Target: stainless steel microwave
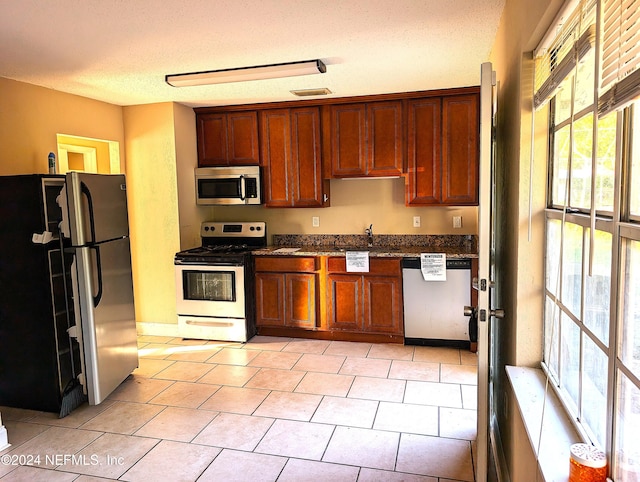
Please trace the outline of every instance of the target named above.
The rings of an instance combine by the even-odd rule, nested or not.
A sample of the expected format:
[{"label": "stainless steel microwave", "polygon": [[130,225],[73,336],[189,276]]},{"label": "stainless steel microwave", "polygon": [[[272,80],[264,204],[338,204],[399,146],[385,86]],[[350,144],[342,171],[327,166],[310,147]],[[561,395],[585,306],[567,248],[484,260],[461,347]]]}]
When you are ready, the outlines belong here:
[{"label": "stainless steel microwave", "polygon": [[236,167],[219,167],[195,168],[196,196],[196,203],[202,205],[256,205],[261,204],[260,183],[260,168],[256,166],[240,166]]}]

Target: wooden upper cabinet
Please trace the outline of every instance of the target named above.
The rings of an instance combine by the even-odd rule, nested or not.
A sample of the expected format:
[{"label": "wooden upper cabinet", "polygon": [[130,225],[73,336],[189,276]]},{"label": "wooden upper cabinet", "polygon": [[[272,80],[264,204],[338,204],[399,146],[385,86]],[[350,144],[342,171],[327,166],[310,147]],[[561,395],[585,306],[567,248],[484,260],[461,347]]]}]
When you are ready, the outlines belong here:
[{"label": "wooden upper cabinet", "polygon": [[337,105],[331,107],[331,132],[330,136],[331,142],[332,165],[331,173],[333,177],[362,176],[366,174],[366,104],[350,104],[348,105]]},{"label": "wooden upper cabinet", "polygon": [[401,101],[389,101],[385,102],[372,103],[368,105],[368,155],[367,176],[400,176],[403,171],[403,130],[402,107]]},{"label": "wooden upper cabinet", "polygon": [[475,95],[462,95],[443,98],[442,131],[442,203],[450,205],[466,205],[478,203],[479,150],[479,115],[478,111],[479,97]]},{"label": "wooden upper cabinet", "polygon": [[280,109],[265,110],[260,113],[262,163],[264,167],[264,202],[267,207],[322,207],[324,203],[324,185],[322,177],[322,151],[320,132],[320,110],[316,107],[308,108]]},{"label": "wooden upper cabinet", "polygon": [[403,141],[402,102],[398,100],[366,103],[337,105],[331,106],[331,125],[330,132],[332,164],[331,173],[332,177],[353,177],[401,175],[403,168]]},{"label": "wooden upper cabinet", "polygon": [[407,105],[408,139],[406,203],[408,205],[437,204],[441,201],[441,98],[436,97],[417,100],[410,100]]},{"label": "wooden upper cabinet", "polygon": [[259,165],[258,131],[257,114],[255,110],[245,112],[196,114],[197,131],[198,167],[246,165]]},{"label": "wooden upper cabinet", "polygon": [[478,205],[479,135],[478,94],[457,95],[410,100],[407,104],[407,178],[406,205]]}]

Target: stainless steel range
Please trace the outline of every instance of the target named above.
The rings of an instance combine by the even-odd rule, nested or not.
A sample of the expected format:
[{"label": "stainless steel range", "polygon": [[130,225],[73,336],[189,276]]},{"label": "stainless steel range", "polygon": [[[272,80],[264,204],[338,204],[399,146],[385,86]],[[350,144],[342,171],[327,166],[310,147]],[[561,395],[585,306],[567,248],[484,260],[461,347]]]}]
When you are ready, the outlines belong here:
[{"label": "stainless steel range", "polygon": [[266,226],[264,222],[204,222],[201,227],[202,246],[177,253],[175,258],[178,323],[179,335],[184,338],[246,342],[256,333],[255,320],[255,307],[253,283],[253,274],[250,251],[254,249],[266,246]]}]

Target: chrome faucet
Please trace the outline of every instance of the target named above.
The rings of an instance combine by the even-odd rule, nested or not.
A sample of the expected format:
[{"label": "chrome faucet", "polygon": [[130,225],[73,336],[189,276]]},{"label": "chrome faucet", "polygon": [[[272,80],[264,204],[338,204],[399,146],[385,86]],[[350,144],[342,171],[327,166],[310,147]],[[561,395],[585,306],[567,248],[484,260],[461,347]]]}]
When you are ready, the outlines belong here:
[{"label": "chrome faucet", "polygon": [[365,234],[367,235],[368,239],[368,247],[373,247],[373,235],[372,224],[368,227],[370,228],[365,229]]}]

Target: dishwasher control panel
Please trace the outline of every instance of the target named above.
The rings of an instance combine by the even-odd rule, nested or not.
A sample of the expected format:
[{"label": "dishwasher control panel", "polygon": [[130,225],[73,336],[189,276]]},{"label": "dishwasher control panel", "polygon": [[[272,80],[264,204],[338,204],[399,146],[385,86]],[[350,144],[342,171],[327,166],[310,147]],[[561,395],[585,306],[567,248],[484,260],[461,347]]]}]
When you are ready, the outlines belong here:
[{"label": "dishwasher control panel", "polygon": [[[467,258],[446,258],[446,269],[464,269],[471,270],[471,259]],[[420,261],[420,257],[407,257],[402,259],[402,268],[415,269],[421,269]]]}]

